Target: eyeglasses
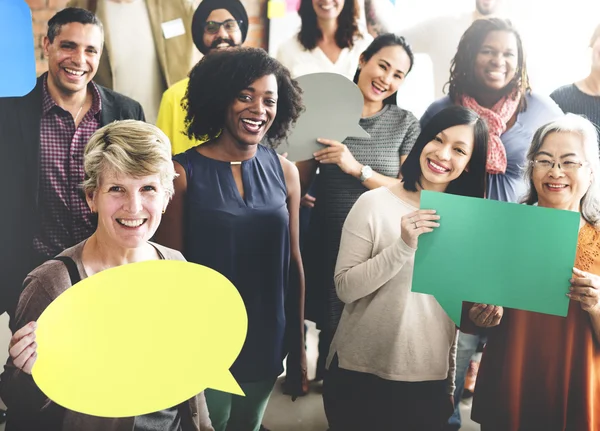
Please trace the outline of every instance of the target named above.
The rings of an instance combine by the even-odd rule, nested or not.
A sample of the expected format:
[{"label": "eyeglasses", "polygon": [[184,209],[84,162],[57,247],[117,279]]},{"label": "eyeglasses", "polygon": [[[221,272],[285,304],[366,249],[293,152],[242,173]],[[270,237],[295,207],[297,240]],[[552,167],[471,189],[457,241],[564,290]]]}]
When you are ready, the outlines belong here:
[{"label": "eyeglasses", "polygon": [[588,162],[582,162],[567,160],[561,163],[549,160],[543,159],[539,159],[531,161],[533,168],[541,172],[546,172],[554,168],[555,165],[558,165],[558,168],[566,172],[574,172],[580,169],[580,168],[589,164]]},{"label": "eyeglasses", "polygon": [[211,21],[207,21],[204,25],[204,32],[211,34],[215,34],[219,32],[221,26],[223,26],[226,32],[230,34],[234,33],[240,30],[240,26],[243,21],[241,20],[237,21],[233,19],[228,19],[223,22]]}]

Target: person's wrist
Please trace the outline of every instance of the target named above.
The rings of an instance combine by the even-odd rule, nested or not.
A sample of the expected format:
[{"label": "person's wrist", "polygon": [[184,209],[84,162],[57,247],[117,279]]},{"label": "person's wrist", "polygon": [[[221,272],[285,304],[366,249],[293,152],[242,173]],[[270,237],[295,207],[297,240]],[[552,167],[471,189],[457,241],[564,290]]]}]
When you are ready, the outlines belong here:
[{"label": "person's wrist", "polygon": [[373,177],[374,172],[373,170],[370,166],[366,165],[361,165],[361,167],[358,178],[363,183]]},{"label": "person's wrist", "polygon": [[588,313],[590,314],[590,316],[596,319],[600,320],[600,305],[597,305],[597,306],[589,310],[588,309]]},{"label": "person's wrist", "polygon": [[361,174],[363,166],[361,163],[357,162],[356,161],[356,165],[351,174],[354,177],[358,179],[360,179]]}]

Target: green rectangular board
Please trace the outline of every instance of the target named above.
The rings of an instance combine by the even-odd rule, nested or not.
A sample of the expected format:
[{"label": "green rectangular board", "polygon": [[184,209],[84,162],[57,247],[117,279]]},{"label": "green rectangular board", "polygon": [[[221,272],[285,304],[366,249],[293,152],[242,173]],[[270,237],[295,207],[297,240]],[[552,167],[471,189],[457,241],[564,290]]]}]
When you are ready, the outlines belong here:
[{"label": "green rectangular board", "polygon": [[554,209],[459,196],[443,193],[422,191],[420,209],[435,209],[440,217],[440,226],[430,233],[422,234],[419,239],[415,260],[412,291],[433,295],[455,323],[460,326],[462,301],[490,304],[566,317],[568,310],[569,299],[567,294],[575,258],[580,218],[579,212]]}]

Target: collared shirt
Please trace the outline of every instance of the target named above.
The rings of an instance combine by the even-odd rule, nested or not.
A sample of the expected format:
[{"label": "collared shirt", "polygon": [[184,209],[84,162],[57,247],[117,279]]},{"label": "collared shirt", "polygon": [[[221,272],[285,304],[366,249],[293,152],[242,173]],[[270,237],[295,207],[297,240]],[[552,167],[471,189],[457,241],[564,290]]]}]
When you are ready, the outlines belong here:
[{"label": "collared shirt", "polygon": [[85,115],[77,128],[71,114],[57,105],[48,91],[47,74],[43,82],[42,112],[40,131],[40,164],[39,207],[41,223],[34,236],[34,249],[40,254],[48,258],[52,257],[87,238],[94,232],[96,225],[85,199],[81,186],[84,179],[83,158],[83,151],[90,137],[100,126],[101,99],[100,94],[94,83],[89,84],[88,89],[92,91],[93,102],[91,108]]}]

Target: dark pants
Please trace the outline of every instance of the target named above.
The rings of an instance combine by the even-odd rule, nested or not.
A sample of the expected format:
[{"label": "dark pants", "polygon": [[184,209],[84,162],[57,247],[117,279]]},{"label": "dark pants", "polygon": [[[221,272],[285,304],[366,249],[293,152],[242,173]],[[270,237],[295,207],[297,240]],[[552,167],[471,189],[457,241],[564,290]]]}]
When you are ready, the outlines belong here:
[{"label": "dark pants", "polygon": [[[318,341],[318,355],[316,375],[316,380],[321,380],[323,377],[325,361],[329,351],[330,338],[326,332],[327,331],[321,330]],[[300,245],[302,250],[308,233],[312,208],[300,206]],[[316,177],[306,193],[314,197],[316,192]],[[305,338],[307,331],[307,327],[305,323]]]},{"label": "dark pants", "polygon": [[339,368],[335,357],[325,375],[323,396],[325,411],[331,431],[363,431],[367,430],[388,431],[440,431],[452,413],[453,407],[446,389],[447,381],[403,382],[386,380],[371,374],[352,371]]}]

